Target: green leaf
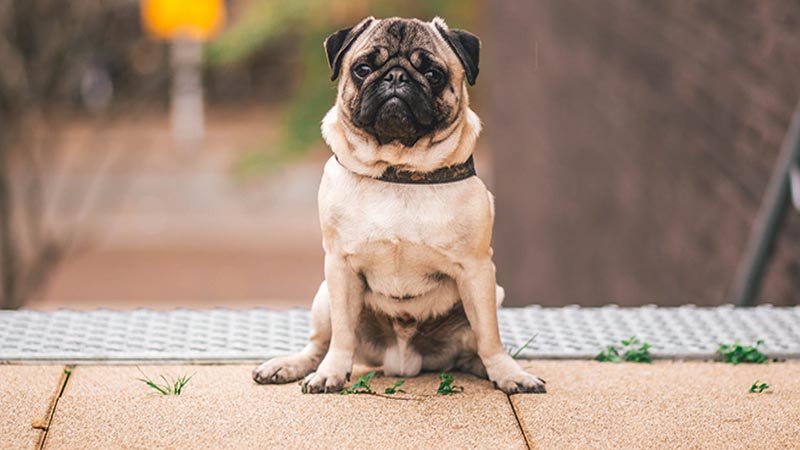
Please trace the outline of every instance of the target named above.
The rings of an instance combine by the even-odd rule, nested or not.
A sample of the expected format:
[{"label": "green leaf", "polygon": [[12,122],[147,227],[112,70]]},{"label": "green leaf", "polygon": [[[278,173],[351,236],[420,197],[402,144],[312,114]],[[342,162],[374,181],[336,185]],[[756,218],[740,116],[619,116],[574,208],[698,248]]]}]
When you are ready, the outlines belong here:
[{"label": "green leaf", "polygon": [[397,389],[405,383],[405,380],[397,380],[391,387],[387,387],[384,392],[387,394],[404,393],[405,393],[405,391],[401,389]]}]

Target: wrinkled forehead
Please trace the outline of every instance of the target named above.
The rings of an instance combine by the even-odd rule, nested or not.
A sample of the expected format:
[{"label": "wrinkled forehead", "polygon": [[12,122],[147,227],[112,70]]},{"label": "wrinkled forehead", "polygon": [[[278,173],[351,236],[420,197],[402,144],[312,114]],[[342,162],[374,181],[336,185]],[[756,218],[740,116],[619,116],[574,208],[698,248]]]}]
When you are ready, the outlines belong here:
[{"label": "wrinkled forehead", "polygon": [[393,18],[378,21],[363,33],[355,43],[351,52],[351,60],[362,58],[368,55],[377,65],[381,65],[388,60],[398,56],[410,58],[417,55],[421,51],[438,60],[442,64],[447,65],[458,63],[457,56],[451,50],[432,24],[415,19],[407,19]]}]

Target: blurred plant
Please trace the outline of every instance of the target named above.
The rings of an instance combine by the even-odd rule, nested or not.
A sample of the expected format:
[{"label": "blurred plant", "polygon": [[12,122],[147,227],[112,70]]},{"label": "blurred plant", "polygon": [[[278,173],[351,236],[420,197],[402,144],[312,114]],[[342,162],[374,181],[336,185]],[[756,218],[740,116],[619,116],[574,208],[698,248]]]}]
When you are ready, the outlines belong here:
[{"label": "blurred plant", "polygon": [[617,363],[621,362],[621,358],[618,349],[613,345],[608,345],[605,350],[601,351],[594,359],[601,362],[610,362]]},{"label": "blurred plant", "polygon": [[366,16],[384,17],[397,16],[416,17],[426,20],[438,15],[444,17],[454,27],[470,28],[474,22],[476,0],[411,0],[402,2],[394,0],[361,0],[349,2],[332,2],[320,0],[297,0],[289,2],[277,0],[253,0],[231,27],[206,46],[205,57],[209,66],[234,65],[252,57],[265,47],[279,41],[292,40],[297,57],[297,66],[288,68],[295,72],[293,78],[296,82],[285,110],[276,149],[259,149],[244,157],[234,170],[239,177],[246,177],[261,173],[278,164],[300,157],[321,140],[320,123],[325,113],[334,103],[335,87],[329,79],[329,71],[322,47],[323,40],[335,30],[352,26]]},{"label": "blurred plant", "polygon": [[737,339],[734,344],[724,345],[720,345],[716,352],[721,355],[723,362],[732,364],[747,363],[763,364],[768,362],[769,358],[757,348],[765,343],[763,340],[757,340],[754,346],[742,346]]},{"label": "blurred plant", "polygon": [[634,336],[628,339],[620,341],[623,346],[620,350],[615,345],[610,345],[595,357],[596,361],[619,363],[623,361],[627,362],[644,363],[651,363],[652,359],[649,353],[650,344],[646,342],[642,342]]}]

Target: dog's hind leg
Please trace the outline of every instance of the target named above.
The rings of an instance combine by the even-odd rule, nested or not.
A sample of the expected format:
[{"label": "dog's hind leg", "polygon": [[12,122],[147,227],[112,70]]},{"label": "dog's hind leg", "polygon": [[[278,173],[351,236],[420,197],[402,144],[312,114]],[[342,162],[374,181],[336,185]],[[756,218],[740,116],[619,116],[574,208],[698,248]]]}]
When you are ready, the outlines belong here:
[{"label": "dog's hind leg", "polygon": [[331,327],[329,297],[327,283],[323,281],[313,301],[311,312],[311,332],[310,341],[301,352],[293,355],[273,358],[262,364],[253,371],[253,379],[259,384],[279,384],[298,380],[315,371],[328,349],[331,337]]},{"label": "dog's hind leg", "polygon": [[483,379],[487,379],[488,377],[485,366],[477,354],[472,354],[470,355],[466,355],[456,363],[455,369],[463,372],[472,374]]}]

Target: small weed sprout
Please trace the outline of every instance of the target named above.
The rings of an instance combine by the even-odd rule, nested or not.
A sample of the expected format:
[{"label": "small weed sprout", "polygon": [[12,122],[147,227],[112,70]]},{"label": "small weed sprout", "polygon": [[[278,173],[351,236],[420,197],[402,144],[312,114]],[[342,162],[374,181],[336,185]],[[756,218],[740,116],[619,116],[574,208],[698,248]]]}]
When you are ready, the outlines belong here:
[{"label": "small weed sprout", "polygon": [[638,363],[652,363],[652,358],[649,352],[650,343],[640,341],[637,337],[633,336],[626,340],[620,340],[623,346],[620,350],[615,345],[610,345],[595,357],[596,361],[619,363],[623,361]]},{"label": "small weed sprout", "polygon": [[61,389],[59,396],[63,395],[64,392],[71,376],[73,372],[73,368],[65,367],[63,371],[64,376],[64,380]]},{"label": "small weed sprout", "polygon": [[505,350],[511,355],[513,359],[518,359],[520,355],[535,339],[538,335],[538,332],[532,336],[521,346],[515,350],[513,347],[509,347]]},{"label": "small weed sprout", "polygon": [[145,375],[140,369],[140,373],[142,373],[143,378],[138,378],[137,380],[142,382],[151,388],[163,395],[181,395],[183,388],[187,385],[194,375],[186,376],[186,375],[168,380],[163,374],[158,377],[164,382],[162,383],[154,381]]},{"label": "small weed sprout", "polygon": [[375,370],[366,375],[359,378],[357,382],[350,387],[344,389],[339,393],[343,395],[352,394],[375,394],[370,385],[372,379],[376,374]]},{"label": "small weed sprout", "polygon": [[741,346],[739,340],[736,340],[734,344],[726,345],[720,345],[716,352],[721,355],[723,362],[733,364],[745,363],[762,364],[767,363],[769,358],[757,348],[765,343],[763,340],[757,340],[754,346]]},{"label": "small weed sprout", "polygon": [[399,389],[399,387],[403,385],[405,382],[405,380],[397,380],[392,386],[385,388],[385,394],[407,393],[403,389]]},{"label": "small weed sprout", "polygon": [[618,351],[616,347],[612,345],[610,345],[595,357],[595,360],[603,362],[610,362],[617,363],[621,362],[621,358]]},{"label": "small weed sprout", "polygon": [[771,387],[769,384],[762,382],[761,383],[757,380],[750,386],[749,391],[749,393],[761,393]]},{"label": "small weed sprout", "polygon": [[447,373],[441,373],[439,376],[440,380],[441,380],[437,390],[438,394],[443,395],[447,395],[459,393],[464,391],[464,387],[462,386],[453,385],[454,380],[453,376]]}]

